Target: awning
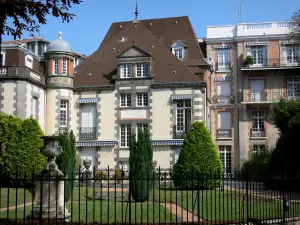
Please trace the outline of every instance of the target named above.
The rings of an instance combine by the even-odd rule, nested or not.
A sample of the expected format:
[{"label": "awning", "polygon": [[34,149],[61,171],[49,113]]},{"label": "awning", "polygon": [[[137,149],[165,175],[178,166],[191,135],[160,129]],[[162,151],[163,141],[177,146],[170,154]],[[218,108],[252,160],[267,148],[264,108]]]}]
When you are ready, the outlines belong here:
[{"label": "awning", "polygon": [[283,45],[298,45],[298,43],[291,41],[284,41],[280,43]]},{"label": "awning", "polygon": [[267,43],[247,43],[246,46],[263,46],[267,45]]},{"label": "awning", "polygon": [[152,140],[152,145],[158,146],[161,145],[179,146],[181,146],[182,145],[184,140],[182,139],[179,139],[175,140]]},{"label": "awning", "polygon": [[79,100],[78,98],[78,103],[96,103],[100,100],[97,98],[80,98]]},{"label": "awning", "polygon": [[215,80],[216,82],[227,81],[231,81],[232,79],[232,77],[216,77]]},{"label": "awning", "polygon": [[76,146],[78,147],[85,146],[113,146],[119,143],[117,142],[119,141],[88,141],[86,142],[76,142]]},{"label": "awning", "polygon": [[233,47],[231,46],[214,46],[214,49],[220,50],[223,49],[230,49]]},{"label": "awning", "polygon": [[249,76],[248,79],[251,80],[261,80],[267,78],[265,77],[259,77],[253,76]]},{"label": "awning", "polygon": [[190,95],[187,94],[183,95],[173,95],[171,96],[171,100],[180,100],[189,99],[193,99],[194,97],[194,95]]}]

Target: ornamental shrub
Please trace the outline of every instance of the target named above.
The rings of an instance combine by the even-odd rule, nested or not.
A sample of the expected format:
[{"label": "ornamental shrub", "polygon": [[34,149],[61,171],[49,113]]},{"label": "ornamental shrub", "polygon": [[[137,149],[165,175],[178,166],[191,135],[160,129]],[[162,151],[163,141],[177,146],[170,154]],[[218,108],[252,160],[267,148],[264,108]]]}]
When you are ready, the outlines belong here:
[{"label": "ornamental shrub", "polygon": [[47,162],[46,158],[40,152],[43,145],[43,141],[41,137],[44,135],[39,123],[34,119],[30,118],[23,120],[11,115],[0,113],[0,178],[2,185],[6,184],[23,186],[26,183],[21,183],[18,181],[22,178],[26,178],[27,184],[34,185],[33,176],[37,174]]},{"label": "ornamental shrub", "polygon": [[72,131],[70,132],[66,131],[61,133],[60,132],[59,138],[60,136],[60,146],[61,146],[63,150],[61,154],[57,157],[56,162],[58,166],[58,167],[64,174],[68,179],[65,182],[65,202],[66,202],[70,199],[73,192],[75,179],[76,171],[76,149],[75,144],[76,142],[75,137]]},{"label": "ornamental shrub", "polygon": [[245,64],[248,65],[252,65],[253,64],[253,60],[252,56],[247,56],[245,59]]},{"label": "ornamental shrub", "polygon": [[187,133],[183,143],[179,157],[173,169],[172,175],[172,179],[176,187],[183,188],[192,189],[194,188],[209,189],[221,186],[221,179],[212,179],[216,176],[220,176],[223,172],[223,168],[222,163],[219,157],[216,146],[208,130],[203,122],[195,121]]},{"label": "ornamental shrub", "polygon": [[131,195],[135,201],[140,202],[146,201],[149,199],[149,195],[152,189],[151,183],[152,185],[153,167],[152,162],[153,158],[152,145],[149,132],[146,128],[143,132],[141,129],[138,132],[138,137],[137,142],[135,134],[132,135],[130,144],[130,148],[129,167],[130,168],[129,175],[129,191]]}]

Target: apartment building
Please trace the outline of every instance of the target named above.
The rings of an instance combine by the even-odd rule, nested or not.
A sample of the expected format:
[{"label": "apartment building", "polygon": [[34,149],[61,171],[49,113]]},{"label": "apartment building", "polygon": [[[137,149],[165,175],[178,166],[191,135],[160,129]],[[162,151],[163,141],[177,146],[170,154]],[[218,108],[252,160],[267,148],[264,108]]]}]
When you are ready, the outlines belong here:
[{"label": "apartment building", "polygon": [[208,26],[206,42],[207,46],[207,58],[212,67],[210,79],[210,91],[208,96],[210,112],[208,113],[209,127],[216,141],[221,158],[224,164],[226,173],[230,174],[235,169],[240,169],[245,161],[253,155],[257,154],[261,151],[270,150],[275,146],[278,136],[278,131],[272,121],[272,110],[273,104],[281,98],[292,100],[300,100],[300,81],[299,46],[289,39],[287,35],[289,31],[287,22],[269,22],[267,23],[254,23],[223,26]]}]

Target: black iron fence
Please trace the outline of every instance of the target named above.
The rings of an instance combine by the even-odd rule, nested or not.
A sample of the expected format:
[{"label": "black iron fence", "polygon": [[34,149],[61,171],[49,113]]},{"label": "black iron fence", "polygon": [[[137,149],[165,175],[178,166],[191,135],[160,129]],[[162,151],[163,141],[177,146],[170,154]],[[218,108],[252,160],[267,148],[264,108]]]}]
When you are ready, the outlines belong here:
[{"label": "black iron fence", "polygon": [[[296,221],[300,219],[300,194],[292,191],[285,191],[284,184],[292,185],[299,182],[298,178],[291,179],[280,177],[270,177],[268,181],[274,189],[268,189],[263,182],[254,181],[238,173],[240,176],[226,176],[222,174],[212,174],[194,173],[189,177],[182,177],[183,181],[188,181],[195,188],[176,187],[172,180],[172,170],[163,170],[157,169],[151,178],[130,180],[125,173],[118,175],[117,171],[107,171],[105,176],[82,172],[77,174],[75,179],[54,177],[47,176],[29,180],[25,177],[21,178],[16,177],[13,185],[8,185],[9,181],[0,180],[0,224],[132,224],[147,224],[151,223],[162,224],[183,224],[187,223],[202,224],[221,224],[264,223],[277,223],[285,221]],[[135,201],[130,191],[130,184],[141,183],[141,179],[147,182],[146,187],[150,194],[143,203]],[[59,190],[58,181],[64,183],[71,182],[74,189],[68,201],[61,202],[64,196],[58,196]],[[218,185],[208,189],[198,188],[195,184],[212,182]],[[33,185],[23,186],[18,184],[37,182],[41,188],[37,188]],[[32,211],[43,216],[39,218],[32,216]],[[51,206],[49,211],[45,213],[45,206]],[[53,215],[54,211],[64,216]],[[57,206],[63,204],[62,209]],[[40,189],[40,194],[36,192]]]}]

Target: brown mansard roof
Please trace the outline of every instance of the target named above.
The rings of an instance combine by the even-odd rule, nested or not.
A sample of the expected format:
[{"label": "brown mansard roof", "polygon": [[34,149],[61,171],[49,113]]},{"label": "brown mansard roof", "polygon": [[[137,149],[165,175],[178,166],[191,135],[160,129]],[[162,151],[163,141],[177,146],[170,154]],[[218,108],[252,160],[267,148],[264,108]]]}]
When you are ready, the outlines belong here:
[{"label": "brown mansard roof", "polygon": [[49,41],[39,38],[25,38],[27,39],[12,40],[8,41],[4,41],[1,43],[5,45],[10,44],[18,44],[30,42],[41,41],[49,42]]},{"label": "brown mansard roof", "polygon": [[[110,75],[115,74],[117,67],[117,56],[132,46],[135,46],[146,53],[151,55],[155,64],[153,68],[154,79],[154,83],[170,83],[193,82],[200,82],[204,81],[194,74],[203,73],[203,67],[208,65],[204,59],[195,35],[188,17],[176,17],[174,18],[143,20],[133,24],[133,21],[113,23],[101,44],[99,48],[78,67],[74,82],[74,86],[98,86],[111,84]],[[178,59],[171,51],[171,46],[177,41],[182,42],[186,47],[186,52],[187,56],[183,62]],[[123,37],[123,42],[119,39]]]}]

